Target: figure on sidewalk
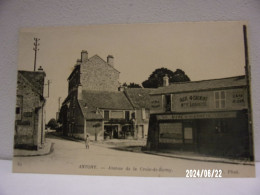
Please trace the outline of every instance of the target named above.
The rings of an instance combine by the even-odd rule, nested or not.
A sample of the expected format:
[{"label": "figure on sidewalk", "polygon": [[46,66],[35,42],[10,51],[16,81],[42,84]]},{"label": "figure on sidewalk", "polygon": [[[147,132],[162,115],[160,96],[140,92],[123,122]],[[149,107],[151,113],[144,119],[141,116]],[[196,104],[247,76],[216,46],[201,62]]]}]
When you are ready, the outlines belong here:
[{"label": "figure on sidewalk", "polygon": [[88,135],[87,133],[85,141],[86,149],[89,149],[89,144],[90,140]]}]

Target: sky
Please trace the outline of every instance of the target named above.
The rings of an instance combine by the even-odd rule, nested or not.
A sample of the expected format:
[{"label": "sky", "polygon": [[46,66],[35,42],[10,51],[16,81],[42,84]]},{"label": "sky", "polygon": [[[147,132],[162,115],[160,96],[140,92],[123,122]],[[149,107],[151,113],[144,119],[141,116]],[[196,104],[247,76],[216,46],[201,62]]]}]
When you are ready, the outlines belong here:
[{"label": "sky", "polygon": [[39,50],[37,54],[37,67],[42,66],[46,74],[45,84],[50,79],[50,95],[47,99],[46,108],[46,122],[55,117],[58,110],[58,100],[61,96],[61,102],[65,99],[68,94],[68,84],[67,79],[73,69],[77,59],[79,59],[82,50],[87,50],[90,58],[96,54],[105,60],[108,55],[114,55],[114,66],[120,73],[119,83],[126,83],[134,82],[140,84],[157,68],[165,67],[173,71],[177,69],[182,69],[189,77],[193,81],[229,77],[241,75],[245,74],[244,68],[245,64],[244,55],[243,30],[243,26],[246,22],[203,22],[171,23],[149,24],[127,24],[105,25],[93,25],[82,27],[59,27],[25,28],[21,29],[19,35],[18,70],[24,70],[33,71],[34,65],[34,53],[33,49],[34,37],[40,38],[40,42]]}]

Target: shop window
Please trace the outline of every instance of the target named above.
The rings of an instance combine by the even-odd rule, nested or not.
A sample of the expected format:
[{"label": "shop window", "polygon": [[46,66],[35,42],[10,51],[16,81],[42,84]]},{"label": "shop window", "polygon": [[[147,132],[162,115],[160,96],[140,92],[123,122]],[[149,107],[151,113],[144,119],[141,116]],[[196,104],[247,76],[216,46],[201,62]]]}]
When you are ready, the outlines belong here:
[{"label": "shop window", "polygon": [[184,139],[185,143],[193,143],[193,140],[192,127],[185,127],[184,130]]},{"label": "shop window", "polygon": [[162,143],[183,143],[183,136],[182,127],[182,123],[160,123],[159,126],[159,142]]},{"label": "shop window", "polygon": [[109,111],[105,110],[104,113],[104,120],[107,121],[109,120]]},{"label": "shop window", "polygon": [[215,108],[220,109],[222,109],[226,107],[226,96],[225,91],[217,91],[213,92],[216,94],[214,94],[215,100]]},{"label": "shop window", "polygon": [[166,108],[165,108],[167,113],[167,111],[171,111],[171,95],[165,95],[165,102],[166,100],[165,104]]}]

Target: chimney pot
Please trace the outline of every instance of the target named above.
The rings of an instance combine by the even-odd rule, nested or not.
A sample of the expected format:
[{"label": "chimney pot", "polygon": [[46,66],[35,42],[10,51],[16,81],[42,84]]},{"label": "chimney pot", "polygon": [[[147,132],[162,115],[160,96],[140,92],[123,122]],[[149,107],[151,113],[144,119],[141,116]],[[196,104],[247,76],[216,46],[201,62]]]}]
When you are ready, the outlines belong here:
[{"label": "chimney pot", "polygon": [[169,78],[167,74],[163,77],[163,84],[164,88],[165,86],[169,86]]},{"label": "chimney pot", "polygon": [[43,69],[41,65],[38,69],[39,72],[43,72]]}]

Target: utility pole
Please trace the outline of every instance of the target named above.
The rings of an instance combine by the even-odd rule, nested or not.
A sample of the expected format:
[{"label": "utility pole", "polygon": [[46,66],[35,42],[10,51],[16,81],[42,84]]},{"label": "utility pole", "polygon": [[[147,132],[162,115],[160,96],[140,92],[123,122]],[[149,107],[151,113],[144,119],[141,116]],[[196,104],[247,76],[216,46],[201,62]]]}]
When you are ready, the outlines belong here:
[{"label": "utility pole", "polygon": [[59,97],[58,100],[58,111],[60,111],[60,103],[61,97]]},{"label": "utility pole", "polygon": [[47,98],[49,98],[49,92],[51,81],[49,80],[48,79],[47,84],[44,85],[48,85],[48,92],[47,90],[48,93]]},{"label": "utility pole", "polygon": [[245,72],[247,87],[247,95],[248,113],[248,124],[249,142],[249,155],[251,160],[254,160],[254,156],[253,141],[253,137],[252,120],[252,113],[251,96],[251,86],[250,84],[251,80],[251,76],[249,60],[248,49],[247,32],[247,26],[245,25],[243,25],[244,46],[245,58]]},{"label": "utility pole", "polygon": [[34,71],[36,71],[36,63],[37,55],[37,51],[39,51],[38,47],[40,44],[39,43],[40,39],[38,38],[34,38],[34,45],[33,50],[35,51],[34,64]]}]

